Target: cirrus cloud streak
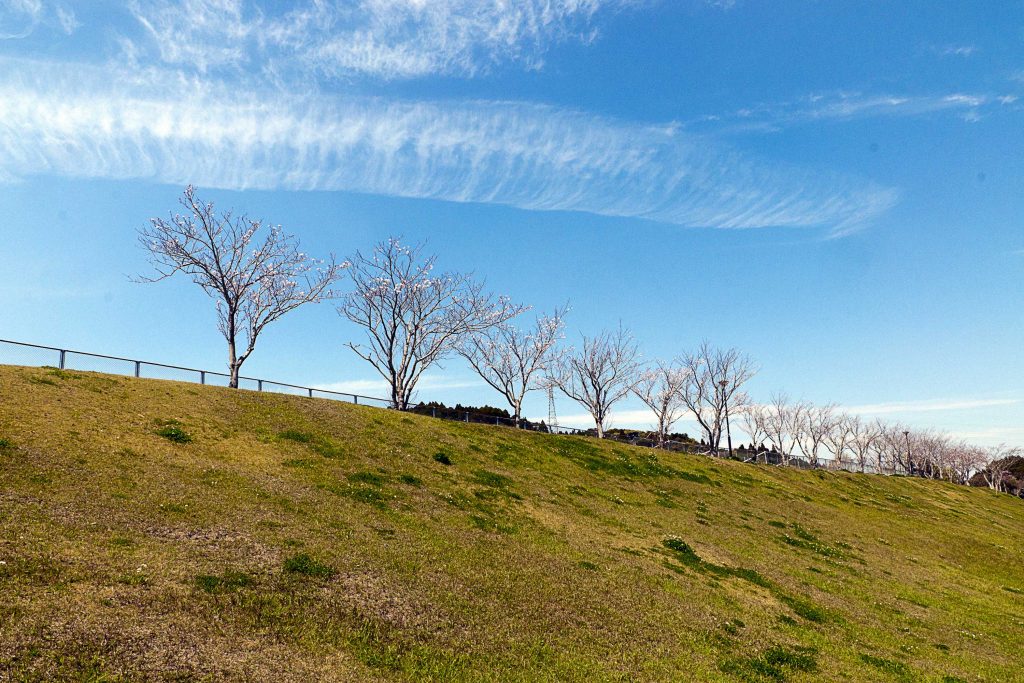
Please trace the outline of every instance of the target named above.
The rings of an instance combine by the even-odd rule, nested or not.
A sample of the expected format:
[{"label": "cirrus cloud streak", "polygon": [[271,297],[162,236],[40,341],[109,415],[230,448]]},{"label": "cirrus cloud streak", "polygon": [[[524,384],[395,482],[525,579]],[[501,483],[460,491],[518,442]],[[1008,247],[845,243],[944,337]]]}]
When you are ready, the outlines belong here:
[{"label": "cirrus cloud streak", "polygon": [[852,177],[778,165],[746,157],[713,139],[666,127],[632,124],[541,105],[506,102],[401,102],[310,93],[238,94],[238,90],[161,71],[122,71],[0,58],[0,108],[0,180],[42,174],[119,179],[134,178],[169,183],[244,189],[339,190],[373,194],[507,205],[529,210],[561,210],[646,219],[693,227],[748,228],[778,226],[825,227],[837,234],[858,228],[896,201],[892,190]]}]

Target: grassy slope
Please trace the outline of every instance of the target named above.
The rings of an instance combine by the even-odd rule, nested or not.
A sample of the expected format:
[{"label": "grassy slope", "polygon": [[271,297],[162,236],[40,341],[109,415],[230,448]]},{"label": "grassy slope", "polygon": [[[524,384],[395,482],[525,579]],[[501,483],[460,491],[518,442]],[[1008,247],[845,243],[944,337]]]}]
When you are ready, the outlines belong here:
[{"label": "grassy slope", "polygon": [[[1008,496],[928,481],[783,469],[664,454],[582,439],[447,422],[325,401],[81,373],[0,367],[0,667],[0,679],[237,678],[291,680],[1007,680],[1024,677],[1018,666],[1024,637],[1024,504]],[[155,434],[173,421],[193,440],[181,444]]]}]

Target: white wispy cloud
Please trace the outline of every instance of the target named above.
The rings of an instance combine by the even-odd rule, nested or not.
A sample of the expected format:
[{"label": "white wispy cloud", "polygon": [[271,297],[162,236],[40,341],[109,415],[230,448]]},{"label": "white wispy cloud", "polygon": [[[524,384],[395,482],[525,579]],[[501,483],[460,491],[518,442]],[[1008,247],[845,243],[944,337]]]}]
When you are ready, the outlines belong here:
[{"label": "white wispy cloud", "polygon": [[1017,444],[1024,443],[1024,427],[985,427],[983,428],[970,428],[954,430],[949,433],[952,437],[974,443],[991,446],[1002,444]]},{"label": "white wispy cloud", "polygon": [[164,62],[175,65],[195,67],[204,72],[212,69],[250,67],[276,72],[302,70],[329,76],[360,74],[388,78],[404,78],[435,74],[472,75],[502,61],[516,61],[531,67],[539,65],[548,44],[572,37],[586,41],[594,38],[592,20],[597,11],[638,4],[640,0],[393,0],[305,1],[282,13],[274,4],[237,0],[136,0],[131,11]]},{"label": "white wispy cloud", "polygon": [[1021,399],[1007,398],[988,398],[984,399],[940,399],[902,402],[890,402],[846,407],[844,411],[858,415],[876,415],[909,414],[943,411],[961,411],[1002,406],[1017,405],[1021,403]]},{"label": "white wispy cloud", "polygon": [[0,176],[15,177],[48,173],[99,178],[140,178],[169,183],[232,188],[339,190],[409,197],[503,204],[531,210],[571,210],[610,216],[638,217],[690,227],[747,228],[774,226],[824,226],[840,233],[862,225],[894,203],[895,191],[852,177],[772,164],[747,157],[714,140],[669,127],[632,124],[546,106],[508,102],[402,102],[312,94],[267,93],[239,94],[236,89],[155,71],[136,72],[0,59]]},{"label": "white wispy cloud", "polygon": [[969,123],[979,120],[984,109],[998,105],[1012,104],[1017,98],[1014,94],[1000,95],[956,92],[952,93],[925,95],[893,94],[876,94],[840,91],[814,94],[788,101],[753,105],[727,113],[707,115],[689,123],[691,129],[711,128],[719,132],[771,131],[798,125],[831,121],[844,121],[869,118],[921,116],[938,112],[954,112]]},{"label": "white wispy cloud", "polygon": [[0,0],[0,39],[5,40],[21,39],[30,36],[40,25],[48,25],[68,35],[72,34],[80,25],[72,9],[61,3],[45,2],[41,0]]},{"label": "white wispy cloud", "polygon": [[0,39],[17,39],[29,36],[39,23],[43,12],[43,5],[41,0],[0,0]]},{"label": "white wispy cloud", "polygon": [[936,46],[932,48],[936,53],[943,56],[970,57],[979,50],[975,45],[965,44],[946,44],[948,45]]},{"label": "white wispy cloud", "polygon": [[62,6],[56,6],[54,10],[54,14],[57,24],[65,34],[70,35],[74,33],[81,25],[74,12],[70,8]]}]

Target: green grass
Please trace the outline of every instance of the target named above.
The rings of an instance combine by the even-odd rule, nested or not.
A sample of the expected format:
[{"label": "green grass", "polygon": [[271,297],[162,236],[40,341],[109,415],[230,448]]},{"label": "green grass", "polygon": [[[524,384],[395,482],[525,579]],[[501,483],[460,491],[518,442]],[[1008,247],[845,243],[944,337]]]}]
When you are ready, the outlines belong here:
[{"label": "green grass", "polygon": [[300,553],[286,559],[284,563],[284,570],[289,573],[318,578],[330,578],[335,574],[335,570],[330,566],[313,558],[309,555],[305,553]]},{"label": "green grass", "polygon": [[187,444],[192,442],[192,438],[190,434],[183,429],[177,420],[156,420],[158,427],[154,433],[174,443],[181,444]]},{"label": "green grass", "polygon": [[948,681],[1015,680],[1024,643],[1024,502],[993,492],[916,479],[795,470],[651,451],[576,437],[444,421],[343,403],[67,371],[0,367],[0,678],[13,680],[722,681]]}]

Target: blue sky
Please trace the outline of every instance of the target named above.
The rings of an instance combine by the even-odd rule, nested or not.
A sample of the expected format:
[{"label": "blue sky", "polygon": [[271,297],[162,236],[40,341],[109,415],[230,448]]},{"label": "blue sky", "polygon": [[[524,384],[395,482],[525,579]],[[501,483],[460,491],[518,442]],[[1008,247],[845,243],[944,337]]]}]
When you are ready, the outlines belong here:
[{"label": "blue sky", "polygon": [[[134,235],[149,217],[168,213],[189,181],[215,203],[283,224],[312,253],[346,255],[392,233],[428,242],[446,268],[476,271],[495,288],[544,311],[570,300],[569,339],[621,322],[635,332],[647,358],[670,357],[706,339],[746,350],[762,367],[750,390],[760,400],[776,391],[922,427],[940,427],[983,444],[1024,442],[1022,279],[1024,272],[1024,3],[720,2],[649,0],[350,0],[346,2],[257,3],[228,0],[105,2],[0,1],[0,235],[0,298],[5,312],[0,337],[218,368],[225,357],[211,302],[186,280],[139,286],[128,279],[147,267]],[[369,368],[342,345],[359,333],[325,305],[302,310],[268,330],[245,372],[290,381],[382,392]],[[430,375],[420,398],[481,403],[499,401],[459,361]],[[644,426],[647,416],[631,401],[612,418],[616,426]],[[581,410],[561,399],[559,413],[582,424]],[[533,396],[526,413],[546,416],[545,397]]]}]

